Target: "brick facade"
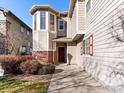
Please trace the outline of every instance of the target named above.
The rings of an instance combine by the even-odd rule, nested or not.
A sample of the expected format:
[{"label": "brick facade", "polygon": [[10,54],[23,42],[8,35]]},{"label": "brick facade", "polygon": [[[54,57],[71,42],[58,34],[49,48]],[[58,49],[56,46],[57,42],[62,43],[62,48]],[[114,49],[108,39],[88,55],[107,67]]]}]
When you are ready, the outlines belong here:
[{"label": "brick facade", "polygon": [[56,63],[56,52],[54,51],[33,51],[32,54],[33,56],[41,61],[41,63]]}]

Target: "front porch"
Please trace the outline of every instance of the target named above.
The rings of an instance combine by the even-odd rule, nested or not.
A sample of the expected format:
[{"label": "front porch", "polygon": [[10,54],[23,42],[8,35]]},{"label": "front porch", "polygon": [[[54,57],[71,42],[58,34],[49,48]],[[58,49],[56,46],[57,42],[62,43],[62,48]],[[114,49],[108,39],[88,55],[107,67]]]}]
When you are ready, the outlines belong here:
[{"label": "front porch", "polygon": [[[67,63],[67,56],[68,58],[67,49],[67,44],[68,42],[72,42],[72,39],[71,38],[61,37],[59,38],[57,38],[53,39],[53,43],[56,43],[56,57],[54,57],[55,59],[53,60],[56,60],[58,64],[65,63]],[[56,62],[55,61],[55,63],[56,63]]]}]

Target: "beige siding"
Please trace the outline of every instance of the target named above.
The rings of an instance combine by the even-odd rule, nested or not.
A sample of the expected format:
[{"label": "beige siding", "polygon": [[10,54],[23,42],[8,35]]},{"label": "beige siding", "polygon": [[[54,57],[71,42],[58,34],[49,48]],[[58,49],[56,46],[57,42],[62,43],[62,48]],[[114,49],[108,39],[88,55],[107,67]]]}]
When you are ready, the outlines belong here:
[{"label": "beige siding", "polygon": [[58,37],[65,37],[66,36],[66,32],[64,31],[58,31],[57,34]]},{"label": "beige siding", "polygon": [[85,28],[85,2],[83,1],[79,2],[78,3],[78,31],[80,32],[84,32]]},{"label": "beige siding", "polygon": [[49,40],[49,43],[48,41],[49,46],[49,48],[48,46],[49,51],[55,50],[56,49],[55,44],[52,40],[55,38],[56,38],[56,37],[55,33],[49,33],[49,38],[48,36]]},{"label": "beige siding", "polygon": [[37,31],[33,31],[33,51],[38,51],[38,32]]},{"label": "beige siding", "polygon": [[[48,32],[46,31],[35,31],[37,32],[33,32],[33,50],[36,51],[47,51],[48,49]],[[35,46],[35,44],[36,44],[36,45]]]},{"label": "beige siding", "polygon": [[75,35],[76,31],[77,27],[76,29],[77,19],[77,6],[76,6],[73,13],[72,18],[68,18],[68,26],[67,37],[70,38],[71,38]]},{"label": "beige siding", "polygon": [[81,66],[82,70],[84,66],[83,65],[82,52],[82,44],[83,46],[82,41],[82,37],[77,41],[76,52],[76,62],[78,66]]},{"label": "beige siding", "polygon": [[68,26],[67,37],[71,38],[75,36],[75,34],[79,33],[83,33],[85,29],[85,1],[77,1],[75,5],[75,7],[73,13],[72,18],[68,18]]},{"label": "beige siding", "polygon": [[76,44],[74,43],[68,43],[67,46],[67,63],[73,64],[77,64],[76,59],[76,54],[75,56],[76,52]]},{"label": "beige siding", "polygon": [[[123,41],[119,41],[118,37],[124,40],[124,33],[123,31],[124,29],[122,25],[124,18],[124,5],[123,0],[92,0],[93,6],[92,4],[92,8],[87,15],[86,20],[86,34],[84,39],[88,37],[89,37],[90,34],[93,34],[93,56],[85,55],[83,57],[83,61],[87,72],[91,74],[97,79],[99,79],[103,83],[108,86],[111,87],[112,91],[114,91],[114,93],[123,93],[124,91],[124,89],[122,85],[124,84],[123,79],[124,81],[124,75],[123,77],[124,71],[124,43]],[[118,17],[122,17],[122,21],[120,18]],[[118,36],[117,38],[116,34],[117,32]]]}]

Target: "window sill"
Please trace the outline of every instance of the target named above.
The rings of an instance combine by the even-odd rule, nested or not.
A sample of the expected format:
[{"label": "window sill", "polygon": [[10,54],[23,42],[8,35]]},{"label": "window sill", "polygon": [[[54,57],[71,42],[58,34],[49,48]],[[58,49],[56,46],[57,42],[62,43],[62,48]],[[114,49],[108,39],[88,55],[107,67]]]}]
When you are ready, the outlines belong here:
[{"label": "window sill", "polygon": [[92,56],[88,54],[84,54],[82,56],[86,57],[90,57]]},{"label": "window sill", "polygon": [[61,32],[65,32],[65,30],[60,30],[60,29],[57,31]]},{"label": "window sill", "polygon": [[49,33],[56,33],[56,31],[49,31]]}]

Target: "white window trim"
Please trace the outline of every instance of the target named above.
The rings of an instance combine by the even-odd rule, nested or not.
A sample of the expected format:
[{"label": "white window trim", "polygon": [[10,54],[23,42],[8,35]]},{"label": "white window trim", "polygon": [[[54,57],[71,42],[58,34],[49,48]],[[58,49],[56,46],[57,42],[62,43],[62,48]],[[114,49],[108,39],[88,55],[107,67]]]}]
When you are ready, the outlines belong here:
[{"label": "white window trim", "polygon": [[[34,31],[38,30],[38,13],[36,11],[33,16],[33,29]],[[34,24],[35,20],[35,14],[36,16],[36,30],[35,27],[35,22]]]},{"label": "white window trim", "polygon": [[[65,31],[65,21],[62,19],[58,19],[58,30],[61,31]],[[60,24],[59,26],[60,21],[63,21],[64,23],[64,25],[63,30],[59,28]]]}]

